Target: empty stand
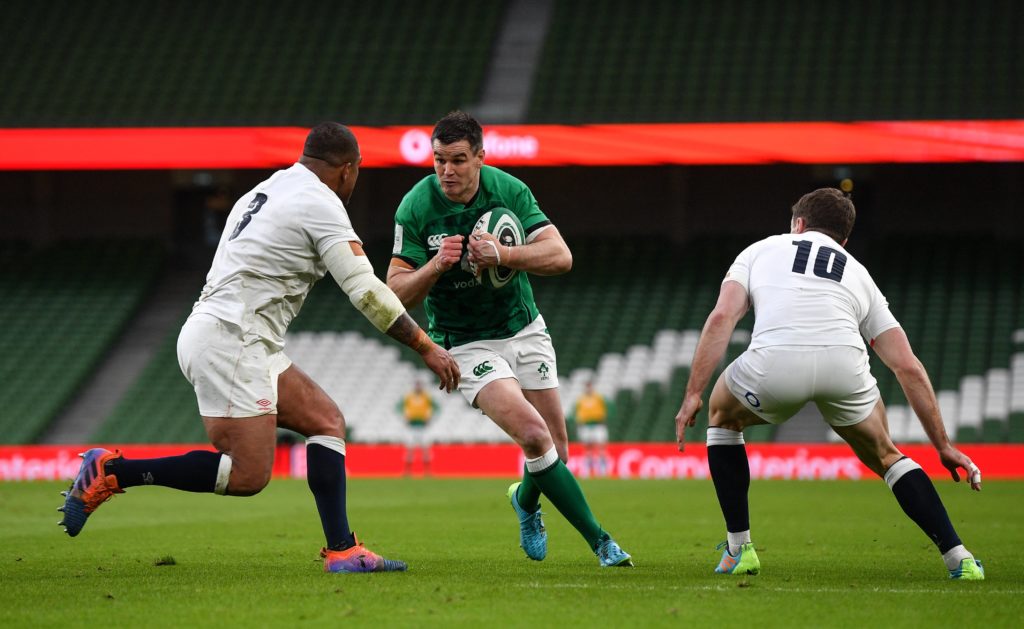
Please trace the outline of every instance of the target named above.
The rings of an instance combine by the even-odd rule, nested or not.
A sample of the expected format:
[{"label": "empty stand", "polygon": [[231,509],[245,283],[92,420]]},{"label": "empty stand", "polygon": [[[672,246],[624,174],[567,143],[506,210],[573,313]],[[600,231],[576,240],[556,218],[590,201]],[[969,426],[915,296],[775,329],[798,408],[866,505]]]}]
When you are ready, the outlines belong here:
[{"label": "empty stand", "polygon": [[[7,1],[0,36],[12,53],[0,60],[6,87],[0,95],[0,127],[38,126],[311,125],[327,118],[362,124],[428,124],[448,110],[478,102],[504,19],[515,19],[502,1],[453,4],[430,0],[412,3],[397,0],[329,5],[303,0],[288,2],[209,3],[192,0],[144,5],[130,2],[65,3],[58,21],[44,2]],[[1019,119],[1024,88],[1018,51],[1024,23],[1024,5],[999,0],[830,3],[794,0],[771,3],[720,1],[620,3],[613,0],[555,0],[525,121],[547,123],[951,119]]]},{"label": "empty stand", "polygon": [[259,0],[239,4],[188,1],[148,4],[117,1],[98,4],[68,3],[61,6],[60,19],[53,19],[52,6],[21,0],[5,3],[5,18],[0,24],[0,38],[11,53],[0,59],[5,88],[0,95],[0,127],[258,125],[312,125],[326,119],[354,124],[431,123],[450,109],[478,100],[502,8],[501,3],[485,2],[455,6],[434,0],[411,3],[400,0],[381,0],[371,3],[325,4],[302,0],[285,3]]},{"label": "empty stand", "polygon": [[[706,238],[683,246],[648,238],[641,247],[628,241],[573,240],[574,271],[556,278],[532,278],[536,297],[558,351],[562,401],[567,412],[588,381],[615,403],[608,430],[615,441],[674,441],[674,424],[703,322],[717,299],[720,278],[747,240]],[[934,380],[947,431],[959,441],[1019,441],[1024,424],[1024,331],[1004,336],[1007,329],[1024,330],[1024,300],[1019,271],[1000,273],[998,269],[1024,269],[1022,253],[997,242],[962,239],[877,241],[857,256],[868,265]],[[434,381],[415,355],[377,332],[352,306],[329,277],[316,286],[288,335],[288,354],[335,397],[352,427],[351,438],[357,441],[399,441],[405,434],[395,404],[416,379]],[[95,438],[118,441],[204,441],[192,391],[178,370],[172,337]],[[437,395],[443,409],[429,431],[440,441],[502,441],[505,436],[460,397]],[[897,441],[926,441],[926,437],[890,371],[872,354],[872,369],[888,407],[891,432]],[[723,366],[748,346],[753,318],[748,314],[735,332]],[[748,442],[774,439],[775,426],[756,426],[746,432]],[[707,407],[687,435],[689,441],[703,441],[707,425]],[[379,253],[374,266],[383,275],[386,247],[372,244],[367,249]],[[422,308],[412,312],[422,320]],[[978,282],[979,273],[991,276]]]},{"label": "empty stand", "polygon": [[[1024,320],[1024,307],[1021,272],[1024,267],[1024,256],[1018,246],[989,239],[965,237],[915,240],[903,237],[874,243],[866,263],[869,269],[877,269],[875,278],[931,376],[949,435],[960,442],[1000,442],[1011,438],[1013,401],[1020,387],[1014,381],[1014,331]],[[871,365],[891,414],[900,418],[889,426],[896,440],[927,441],[893,374],[874,356]]]},{"label": "empty stand", "polygon": [[557,0],[528,115],[534,122],[573,123],[645,121],[752,121],[1018,118],[1024,90],[1017,51],[1024,22],[1024,7],[1019,3],[995,1],[964,3],[953,0],[896,2],[877,0],[853,3],[787,1],[770,3],[721,1],[624,3],[611,0]]},{"label": "empty stand", "polygon": [[[164,340],[151,361],[143,370],[107,419],[92,436],[92,441],[127,443],[202,443],[208,440],[200,417],[194,392],[191,386],[182,375],[177,361],[176,342],[180,326],[175,326]],[[190,305],[181,309],[180,319],[183,323],[190,309]]]},{"label": "empty stand", "polygon": [[0,316],[4,324],[0,329],[0,343],[4,356],[0,373],[0,432],[4,443],[29,443],[36,439],[96,365],[148,292],[159,270],[162,257],[161,249],[148,242],[95,242],[67,243],[36,250],[17,244],[0,242]]}]

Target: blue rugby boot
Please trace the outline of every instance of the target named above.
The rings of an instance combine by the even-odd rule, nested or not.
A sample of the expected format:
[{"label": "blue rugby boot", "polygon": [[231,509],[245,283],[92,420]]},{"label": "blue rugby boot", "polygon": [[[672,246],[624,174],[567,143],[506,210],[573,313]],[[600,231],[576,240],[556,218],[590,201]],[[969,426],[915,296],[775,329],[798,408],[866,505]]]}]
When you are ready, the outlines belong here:
[{"label": "blue rugby boot", "polygon": [[547,534],[542,518],[542,513],[539,508],[535,512],[529,513],[521,507],[517,498],[517,491],[522,482],[515,482],[507,489],[507,495],[518,518],[520,527],[520,544],[530,560],[541,561],[546,557],[547,547]]},{"label": "blue rugby boot", "polygon": [[734,555],[729,553],[728,542],[722,542],[715,549],[724,549],[720,562],[713,572],[721,574],[742,574],[755,575],[759,574],[760,568],[760,563],[755,550],[753,543],[747,543],[742,545],[738,553]]},{"label": "blue rugby boot", "polygon": [[606,532],[602,537],[598,545],[594,550],[599,560],[601,567],[633,567],[630,554],[626,553]]}]

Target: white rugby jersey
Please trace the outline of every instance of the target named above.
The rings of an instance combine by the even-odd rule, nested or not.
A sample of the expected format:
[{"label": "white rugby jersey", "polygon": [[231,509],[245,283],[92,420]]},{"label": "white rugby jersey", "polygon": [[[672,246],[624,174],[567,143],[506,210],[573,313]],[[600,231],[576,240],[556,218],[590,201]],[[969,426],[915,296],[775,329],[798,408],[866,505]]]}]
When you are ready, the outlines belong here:
[{"label": "white rugby jersey", "polygon": [[814,230],[800,234],[774,235],[751,245],[736,258],[723,281],[736,281],[746,289],[756,313],[750,349],[780,345],[816,346],[843,345],[865,348],[862,336],[872,342],[883,331],[900,326],[888,308],[888,303],[865,268],[830,237]]},{"label": "white rugby jersey", "polygon": [[193,309],[193,313],[207,313],[239,326],[247,333],[254,333],[281,349],[287,327],[300,309],[313,284],[325,275],[327,268],[321,257],[331,246],[344,241],[359,241],[343,203],[315,174],[303,165],[297,163],[287,169],[279,171],[240,198],[230,212],[203,290]]}]

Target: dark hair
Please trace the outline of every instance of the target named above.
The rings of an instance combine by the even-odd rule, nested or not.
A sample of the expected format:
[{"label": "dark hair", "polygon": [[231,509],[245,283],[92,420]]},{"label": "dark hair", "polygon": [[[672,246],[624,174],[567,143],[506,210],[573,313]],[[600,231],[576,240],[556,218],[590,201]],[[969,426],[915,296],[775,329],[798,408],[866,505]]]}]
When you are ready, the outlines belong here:
[{"label": "dark hair", "polygon": [[303,150],[304,156],[324,161],[333,166],[337,167],[356,160],[359,155],[359,148],[357,140],[354,134],[348,127],[336,122],[323,122],[312,128],[306,138]]},{"label": "dark hair", "polygon": [[793,218],[803,218],[806,222],[806,229],[821,232],[840,243],[847,239],[852,231],[856,216],[856,210],[851,199],[838,189],[832,188],[821,188],[802,196],[792,208]]},{"label": "dark hair", "polygon": [[437,140],[445,146],[462,140],[468,141],[472,153],[476,155],[483,147],[483,132],[480,124],[471,116],[459,110],[455,110],[448,113],[437,122],[432,132],[431,141]]}]

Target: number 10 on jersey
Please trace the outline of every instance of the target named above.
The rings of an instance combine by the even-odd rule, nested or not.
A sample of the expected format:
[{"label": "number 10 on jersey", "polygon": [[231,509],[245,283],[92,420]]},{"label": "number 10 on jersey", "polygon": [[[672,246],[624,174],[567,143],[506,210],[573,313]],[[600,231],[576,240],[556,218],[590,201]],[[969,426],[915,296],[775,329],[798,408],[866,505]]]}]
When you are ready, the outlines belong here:
[{"label": "number 10 on jersey", "polygon": [[[820,246],[816,255],[813,270],[814,275],[821,278],[833,280],[837,282],[841,281],[847,260],[847,256],[841,251],[825,246]],[[805,274],[813,244],[810,240],[792,241],[797,248],[792,268],[792,273]]]}]

